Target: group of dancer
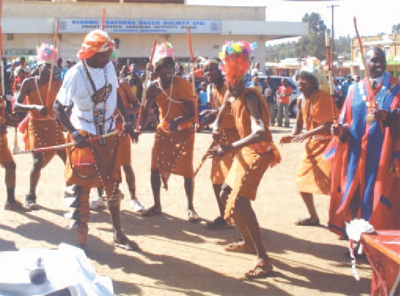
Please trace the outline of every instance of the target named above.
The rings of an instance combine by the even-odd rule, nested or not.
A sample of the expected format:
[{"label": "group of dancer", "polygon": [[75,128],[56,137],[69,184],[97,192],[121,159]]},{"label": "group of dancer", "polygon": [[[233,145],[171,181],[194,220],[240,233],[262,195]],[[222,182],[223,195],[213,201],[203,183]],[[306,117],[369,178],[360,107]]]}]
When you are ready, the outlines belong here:
[{"label": "group of dancer", "polygon": [[[234,222],[244,241],[227,245],[225,251],[257,254],[256,264],[244,274],[249,278],[260,278],[268,276],[273,268],[264,246],[256,216],[251,203],[256,197],[258,187],[265,172],[281,161],[280,153],[275,145],[269,128],[270,114],[267,102],[256,88],[246,88],[246,78],[251,62],[252,45],[244,41],[225,43],[218,58],[207,60],[202,69],[211,86],[209,101],[211,109],[203,111],[204,122],[196,123],[197,101],[191,82],[175,74],[175,65],[172,46],[167,43],[157,44],[153,67],[157,77],[145,90],[142,106],[129,87],[118,81],[111,57],[115,44],[105,31],[95,30],[87,35],[78,54],[79,62],[66,73],[63,83],[52,80],[51,66],[56,58],[56,50],[50,46],[38,56],[39,76],[24,81],[14,111],[29,111],[29,117],[25,132],[27,150],[67,143],[75,143],[64,150],[52,150],[33,153],[34,162],[25,206],[14,199],[15,179],[15,165],[8,147],[3,123],[2,128],[0,162],[6,168],[7,208],[31,210],[36,206],[36,190],[41,170],[56,152],[66,165],[64,202],[73,209],[69,215],[73,222],[70,227],[77,231],[77,245],[85,249],[87,245],[89,213],[89,194],[91,187],[102,188],[110,212],[114,236],[113,245],[135,251],[140,247],[121,232],[120,205],[123,195],[119,188],[122,166],[128,176],[134,177],[133,171],[124,168],[131,165],[129,136],[134,144],[147,122],[153,103],[158,107],[160,122],[156,129],[151,162],[151,185],[155,204],[140,212],[146,217],[162,214],[161,187],[167,188],[170,174],[183,176],[188,205],[188,218],[192,223],[200,219],[193,205],[194,180],[193,161],[195,126],[200,130],[213,122],[213,142],[204,157],[212,157],[211,179],[219,210],[219,217],[205,225],[210,228],[226,227]],[[357,216],[372,222],[376,229],[400,229],[399,204],[399,168],[400,152],[399,111],[400,83],[385,71],[384,52],[374,47],[367,54],[370,75],[350,90],[345,106],[337,123],[338,112],[329,94],[319,89],[318,81],[313,74],[303,71],[298,73],[296,78],[302,96],[298,101],[298,113],[293,135],[281,138],[280,144],[306,141],[304,156],[300,164],[295,182],[311,216],[298,221],[297,225],[320,225],[313,201],[313,193],[332,195],[329,227],[340,235],[344,235],[344,223]],[[133,126],[129,114],[140,113],[137,126]],[[379,81],[376,90],[368,88],[370,78]],[[128,187],[134,199],[134,185]],[[364,122],[367,115],[372,118],[371,123]],[[62,132],[62,126],[68,132],[65,138]],[[304,125],[307,132],[300,133]]]}]

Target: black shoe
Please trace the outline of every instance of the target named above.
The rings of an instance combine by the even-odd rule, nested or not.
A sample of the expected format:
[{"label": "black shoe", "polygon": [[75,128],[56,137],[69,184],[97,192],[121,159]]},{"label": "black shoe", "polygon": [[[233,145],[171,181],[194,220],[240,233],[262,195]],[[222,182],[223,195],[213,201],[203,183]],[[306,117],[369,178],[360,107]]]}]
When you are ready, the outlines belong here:
[{"label": "black shoe", "polygon": [[226,221],[221,217],[217,217],[214,221],[210,222],[207,222],[205,227],[211,229],[215,229],[231,227],[232,226],[228,225]]},{"label": "black shoe", "polygon": [[36,210],[38,209],[38,205],[36,203],[36,195],[31,193],[25,197],[25,206],[31,210]]}]

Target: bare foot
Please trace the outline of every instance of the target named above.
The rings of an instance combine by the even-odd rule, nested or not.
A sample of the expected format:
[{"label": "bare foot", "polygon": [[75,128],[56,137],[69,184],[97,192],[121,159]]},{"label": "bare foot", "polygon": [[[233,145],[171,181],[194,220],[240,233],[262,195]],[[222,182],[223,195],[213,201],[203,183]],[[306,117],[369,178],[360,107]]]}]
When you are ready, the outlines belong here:
[{"label": "bare foot", "polygon": [[238,243],[232,243],[227,245],[224,249],[229,252],[233,252],[251,254],[256,254],[256,251],[254,247],[248,245],[244,243],[246,242],[240,242]]}]

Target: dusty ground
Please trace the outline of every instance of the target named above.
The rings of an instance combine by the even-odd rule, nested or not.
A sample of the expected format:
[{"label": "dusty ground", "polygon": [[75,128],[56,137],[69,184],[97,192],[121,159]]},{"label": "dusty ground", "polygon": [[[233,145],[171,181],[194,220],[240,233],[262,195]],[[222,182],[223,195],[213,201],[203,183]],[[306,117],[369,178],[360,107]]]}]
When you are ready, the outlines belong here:
[{"label": "dusty ground", "polygon": [[[238,232],[234,229],[208,230],[203,225],[205,221],[213,220],[218,212],[209,177],[210,161],[206,162],[196,179],[195,206],[204,221],[195,225],[187,221],[186,199],[183,188],[183,178],[171,176],[169,191],[162,191],[163,215],[144,219],[130,210],[127,198],[122,202],[122,217],[124,230],[128,236],[138,242],[143,252],[130,252],[113,248],[111,244],[112,234],[107,211],[93,212],[91,217],[88,255],[99,275],[109,275],[114,280],[115,295],[307,295],[368,295],[371,272],[366,259],[358,260],[358,266],[361,278],[358,283],[352,276],[350,260],[345,255],[347,242],[341,241],[325,227],[298,227],[293,222],[306,215],[306,209],[293,184],[294,173],[302,150],[302,144],[294,144],[281,148],[283,162],[265,173],[254,206],[259,220],[266,248],[272,258],[275,270],[272,276],[266,279],[252,281],[244,279],[244,272],[254,264],[254,255],[226,253],[223,249],[224,245],[237,239]],[[70,221],[62,216],[67,211],[61,201],[63,194],[63,163],[58,159],[54,159],[43,171],[37,192],[40,211],[22,214],[0,210],[0,251],[18,250],[31,247],[54,248],[61,242],[73,244],[75,234],[65,228]],[[150,150],[153,140],[153,133],[146,133],[141,136],[139,144],[133,147],[134,167],[137,178],[137,195],[145,206],[152,206],[152,196],[150,184]],[[28,190],[29,172],[32,164],[31,155],[15,156],[17,167],[17,196],[21,201]],[[195,167],[212,140],[209,132],[196,135]],[[329,200],[327,196],[316,196],[316,205],[323,225],[327,224]],[[290,130],[279,128],[272,128],[276,141]],[[1,182],[1,202],[5,202],[5,187]],[[13,143],[14,130],[9,129],[9,144]],[[0,171],[0,179],[4,180],[4,170]],[[127,193],[127,186],[123,183],[122,190]]]}]

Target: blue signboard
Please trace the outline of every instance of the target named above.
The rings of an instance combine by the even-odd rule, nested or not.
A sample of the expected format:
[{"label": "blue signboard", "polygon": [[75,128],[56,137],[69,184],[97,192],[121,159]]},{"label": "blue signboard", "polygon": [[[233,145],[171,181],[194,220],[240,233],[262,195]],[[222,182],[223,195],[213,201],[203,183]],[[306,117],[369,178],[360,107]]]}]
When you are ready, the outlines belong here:
[{"label": "blue signboard", "polygon": [[[192,34],[221,34],[221,20],[193,20],[171,19],[106,19],[105,24],[105,31],[112,33],[161,34],[187,34],[187,27],[190,26]],[[101,19],[73,19],[61,18],[59,25],[59,33],[86,33],[96,29],[100,29]]]}]

